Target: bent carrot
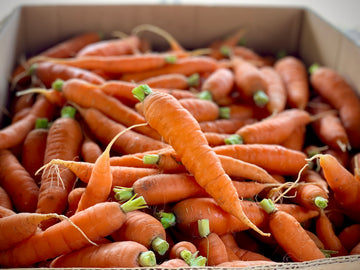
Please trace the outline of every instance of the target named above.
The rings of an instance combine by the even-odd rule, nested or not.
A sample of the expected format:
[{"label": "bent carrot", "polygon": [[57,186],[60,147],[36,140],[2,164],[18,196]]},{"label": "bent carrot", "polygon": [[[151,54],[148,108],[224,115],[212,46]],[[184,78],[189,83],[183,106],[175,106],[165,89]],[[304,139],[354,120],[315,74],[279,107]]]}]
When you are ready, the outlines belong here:
[{"label": "bent carrot", "polygon": [[152,267],[156,266],[156,258],[154,253],[139,243],[132,241],[124,241],[120,242],[116,242],[101,244],[98,246],[93,246],[85,247],[67,254],[62,255],[56,258],[50,263],[50,267],[58,268],[75,267],[79,267],[112,268],[121,267],[127,268],[130,267]]},{"label": "bent carrot", "polygon": [[[247,217],[243,212],[236,190],[232,184],[229,177],[224,171],[219,160],[214,152],[207,143],[206,139],[202,132],[197,122],[190,113],[183,109],[182,105],[172,96],[151,91],[149,87],[143,86],[133,90],[134,94],[138,96],[142,101],[145,118],[149,125],[161,134],[165,141],[169,142],[174,149],[179,155],[183,164],[195,178],[198,183],[227,211],[235,216],[247,224],[258,233],[263,234]],[[177,122],[177,118],[181,123],[181,127],[173,124]],[[200,169],[207,168],[207,170]]]},{"label": "bent carrot", "polygon": [[[288,256],[294,261],[299,261],[299,262],[325,258],[324,254],[321,251],[295,218],[284,211],[278,210],[271,200],[263,199],[260,204],[269,215],[269,224],[270,230],[272,234],[280,246],[286,251]],[[301,245],[294,245],[294,241],[296,243],[301,243]]]},{"label": "bent carrot", "polygon": [[10,197],[13,204],[16,210],[20,212],[34,212],[38,201],[39,192],[39,188],[35,181],[21,164],[16,157],[12,152],[6,149],[0,149],[0,184],[5,190]]},{"label": "bent carrot", "polygon": [[0,252],[0,264],[3,266],[15,267],[26,266],[64,254],[83,247],[89,244],[89,241],[95,241],[100,238],[107,236],[117,229],[122,226],[126,218],[125,213],[143,207],[144,201],[140,197],[121,205],[115,202],[106,202],[97,204],[74,215],[68,220],[63,220],[45,230],[35,234],[13,247],[4,251]]}]

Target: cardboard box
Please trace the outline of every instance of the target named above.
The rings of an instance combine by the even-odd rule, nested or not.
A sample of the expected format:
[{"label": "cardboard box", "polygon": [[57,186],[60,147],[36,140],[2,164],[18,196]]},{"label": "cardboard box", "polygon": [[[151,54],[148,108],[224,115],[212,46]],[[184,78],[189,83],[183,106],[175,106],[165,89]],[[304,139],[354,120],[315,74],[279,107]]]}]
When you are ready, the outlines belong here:
[{"label": "cardboard box", "polygon": [[[360,92],[360,48],[351,40],[333,26],[311,11],[303,8],[235,6],[157,5],[77,5],[73,6],[65,5],[47,5],[45,6],[22,6],[13,11],[2,24],[0,30],[0,98],[2,106],[7,106],[10,97],[8,79],[13,69],[22,55],[29,57],[60,41],[86,31],[96,31],[103,32],[108,35],[114,30],[118,30],[129,33],[133,27],[145,23],[153,24],[165,29],[175,36],[184,47],[189,49],[204,47],[217,38],[224,37],[243,26],[247,31],[246,35],[247,45],[260,54],[275,54],[280,50],[284,50],[301,58],[308,65],[316,62],[333,68],[340,72],[356,90]],[[274,266],[258,267],[250,269],[308,269],[317,270],[324,269],[328,270],[339,269],[355,270],[360,268],[360,256],[348,256],[304,263],[291,263]],[[164,40],[155,38],[153,34],[154,41],[159,47],[164,46]]]}]

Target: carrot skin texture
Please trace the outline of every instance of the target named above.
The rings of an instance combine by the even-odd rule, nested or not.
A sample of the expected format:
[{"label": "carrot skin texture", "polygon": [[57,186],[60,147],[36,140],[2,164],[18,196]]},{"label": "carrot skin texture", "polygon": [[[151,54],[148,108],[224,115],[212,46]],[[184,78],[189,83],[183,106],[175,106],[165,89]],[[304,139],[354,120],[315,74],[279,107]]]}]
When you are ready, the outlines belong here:
[{"label": "carrot skin texture", "polygon": [[224,244],[220,237],[215,233],[211,233],[205,237],[200,239],[197,243],[196,245],[200,255],[206,257],[207,259],[207,265],[210,266],[215,266],[221,263],[228,261],[228,257],[225,245]]},{"label": "carrot skin texture", "polygon": [[[12,267],[28,266],[37,262],[43,261],[72,251],[83,247],[89,244],[88,240],[67,220],[63,220],[44,231],[37,233],[14,247],[0,253],[0,265]],[[125,220],[125,215],[119,204],[115,202],[105,202],[96,205],[78,213],[70,218],[72,222],[76,224],[85,234],[90,240],[94,241],[110,234],[121,226]]]},{"label": "carrot skin texture", "polygon": [[25,169],[11,151],[3,148],[0,152],[0,184],[6,191],[10,197],[13,204],[16,210],[22,212],[34,212],[38,203],[39,189],[35,181]]},{"label": "carrot skin texture", "polygon": [[140,244],[132,241],[124,241],[120,242],[115,242],[102,244],[98,246],[89,246],[58,257],[51,262],[50,267],[60,268],[69,267],[97,267],[101,268],[122,267],[139,267],[140,265],[138,261],[139,255],[143,252],[148,251],[147,248]]}]

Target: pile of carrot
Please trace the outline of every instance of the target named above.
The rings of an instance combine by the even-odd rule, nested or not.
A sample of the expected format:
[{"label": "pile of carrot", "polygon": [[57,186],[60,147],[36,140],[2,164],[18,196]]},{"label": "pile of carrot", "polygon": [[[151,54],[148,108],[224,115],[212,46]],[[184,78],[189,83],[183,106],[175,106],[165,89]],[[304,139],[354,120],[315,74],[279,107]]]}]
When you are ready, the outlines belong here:
[{"label": "pile of carrot", "polygon": [[[340,73],[328,67],[317,65],[308,66],[297,56],[263,56],[241,43],[245,33],[242,29],[228,37],[214,41],[205,48],[189,51],[164,30],[152,25],[140,25],[130,34],[104,39],[95,33],[85,33],[64,41],[22,62],[13,72],[9,90],[12,96],[7,121],[0,131],[0,267],[21,267],[165,267],[170,268],[208,266],[227,267],[244,267],[315,260],[339,256],[360,255],[360,99],[358,93]],[[144,30],[163,37],[168,43],[168,49],[159,51],[151,47],[151,41],[141,37]]]}]

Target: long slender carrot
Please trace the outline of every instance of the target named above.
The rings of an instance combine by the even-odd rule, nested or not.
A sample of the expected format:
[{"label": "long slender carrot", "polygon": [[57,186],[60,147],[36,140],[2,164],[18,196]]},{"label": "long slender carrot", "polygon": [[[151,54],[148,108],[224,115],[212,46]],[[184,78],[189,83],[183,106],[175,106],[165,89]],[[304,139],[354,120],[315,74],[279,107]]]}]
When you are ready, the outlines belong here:
[{"label": "long slender carrot", "polygon": [[279,73],[285,85],[287,93],[287,102],[291,108],[305,109],[310,96],[309,81],[305,65],[301,60],[295,57],[291,56],[287,56],[277,60],[274,66],[275,70]]},{"label": "long slender carrot", "polygon": [[[324,254],[321,251],[295,218],[284,211],[278,210],[271,200],[263,199],[260,204],[265,210],[269,215],[269,225],[271,233],[279,244],[287,253],[293,261],[306,261],[318,259],[325,258]],[[294,241],[296,243],[301,243],[300,245],[294,245]]]},{"label": "long slender carrot", "polygon": [[39,188],[34,180],[21,164],[12,152],[6,149],[2,149],[0,152],[0,185],[3,187],[10,197],[13,204],[16,210],[20,212],[34,212],[38,201],[39,192]]},{"label": "long slender carrot", "polygon": [[113,268],[122,267],[126,268],[133,267],[152,267],[156,266],[156,258],[154,253],[139,243],[132,241],[122,241],[120,242],[115,242],[102,244],[98,246],[93,246],[85,247],[67,254],[62,255],[58,257],[51,262],[50,267],[58,268],[77,267]]},{"label": "long slender carrot", "polygon": [[[29,132],[24,141],[22,149],[21,163],[31,176],[35,180],[39,183],[41,179],[41,175],[36,175],[37,170],[43,165],[44,157],[49,126],[48,120],[45,118],[38,118],[35,124],[35,128]],[[33,154],[36,153],[36,155]]]},{"label": "long slender carrot", "polygon": [[116,241],[134,241],[139,243],[152,250],[157,254],[164,255],[169,248],[169,244],[166,240],[166,235],[165,230],[160,221],[153,216],[149,214],[142,211],[132,211],[127,213],[127,217],[125,223],[117,230],[110,235]]},{"label": "long slender carrot", "polygon": [[290,110],[285,110],[273,116],[253,124],[244,126],[237,131],[236,134],[240,135],[245,143],[274,144],[279,144],[283,141],[287,139],[294,131],[297,127],[301,126],[305,126],[311,122],[311,118],[310,114],[303,110],[295,109],[288,109]]},{"label": "long slender carrot", "polygon": [[250,163],[255,164],[263,168],[270,173],[285,175],[297,175],[300,170],[304,167],[307,162],[306,160],[306,156],[303,152],[299,151],[291,150],[284,147],[278,145],[262,144],[250,144],[244,145],[239,144],[235,145],[230,145],[218,146],[213,148],[216,154],[221,155],[230,156]]},{"label": "long slender carrot", "polygon": [[120,39],[115,39],[103,40],[89,44],[81,49],[81,50],[77,52],[76,57],[80,57],[92,55],[103,56],[110,56],[121,55],[132,54],[135,50],[140,48],[140,40],[137,36],[133,35]]},{"label": "long slender carrot", "polygon": [[89,244],[89,240],[94,242],[98,239],[109,235],[114,231],[122,226],[125,221],[127,212],[143,207],[144,201],[139,196],[139,199],[132,200],[122,205],[115,202],[106,202],[97,204],[73,216],[68,220],[64,220],[50,227],[46,230],[35,234],[13,247],[4,251],[0,252],[0,264],[3,266],[15,267],[26,266],[64,254],[83,247]]},{"label": "long slender carrot", "polygon": [[[145,118],[149,125],[161,134],[165,141],[169,142],[181,158],[182,163],[195,178],[198,183],[227,211],[235,216],[247,224],[258,233],[263,234],[259,228],[251,222],[243,212],[236,190],[232,184],[229,177],[224,171],[218,158],[215,153],[210,147],[197,122],[190,113],[183,109],[181,104],[172,96],[156,92],[152,92],[150,88],[143,86],[133,90],[134,94],[140,97],[142,101]],[[181,122],[181,127],[176,125],[177,119]],[[204,171],[202,168],[208,168]]]},{"label": "long slender carrot", "polygon": [[[62,109],[61,116],[54,121],[49,129],[44,157],[44,164],[46,164],[55,158],[58,158],[66,160],[72,160],[78,157],[83,136],[80,125],[74,117],[75,117],[76,110],[72,107],[67,106]],[[39,197],[36,211],[39,213],[55,213],[62,214],[65,210],[67,206],[67,198],[68,194],[73,187],[76,177],[70,170],[60,166],[59,168],[59,172],[53,171],[46,171],[42,173]]]},{"label": "long slender carrot", "polygon": [[198,83],[195,77],[189,76],[189,77],[182,74],[176,73],[173,73],[169,74],[165,74],[157,76],[151,77],[150,78],[137,82],[140,84],[146,84],[150,87],[155,88],[176,89],[190,89],[188,88],[195,85]]},{"label": "long slender carrot", "polygon": [[[78,106],[78,110],[85,122],[87,126],[95,137],[99,141],[104,144],[108,144],[114,136],[122,130],[125,130],[127,127],[111,119],[104,114],[98,110],[94,108],[79,108]],[[122,136],[121,140],[116,140],[116,141],[112,149],[122,154],[128,154],[135,153],[152,150],[165,148],[168,145],[159,140],[156,140],[152,138],[139,133],[132,130],[130,130]],[[144,125],[146,124],[144,121]]]},{"label": "long slender carrot", "polygon": [[29,70],[29,73],[37,78],[46,88],[50,88],[53,82],[58,79],[67,80],[73,78],[77,78],[96,84],[101,84],[105,81],[101,77],[90,71],[79,68],[56,63],[48,62],[40,62],[32,65]]},{"label": "long slender carrot", "polygon": [[348,255],[348,252],[342,244],[340,240],[337,235],[336,235],[332,224],[330,220],[326,215],[326,214],[322,209],[319,216],[316,221],[316,234],[324,245],[325,249],[330,250],[336,252],[331,256],[343,256]]},{"label": "long slender carrot", "polygon": [[[330,68],[324,67],[312,67],[310,81],[311,85],[314,89],[314,91],[324,98],[332,106],[339,111],[339,115],[347,133],[350,141],[351,147],[356,148],[360,147],[360,128],[358,124],[360,117],[360,99],[352,87],[341,74]],[[333,91],[333,89],[337,89],[337,91]]]}]

